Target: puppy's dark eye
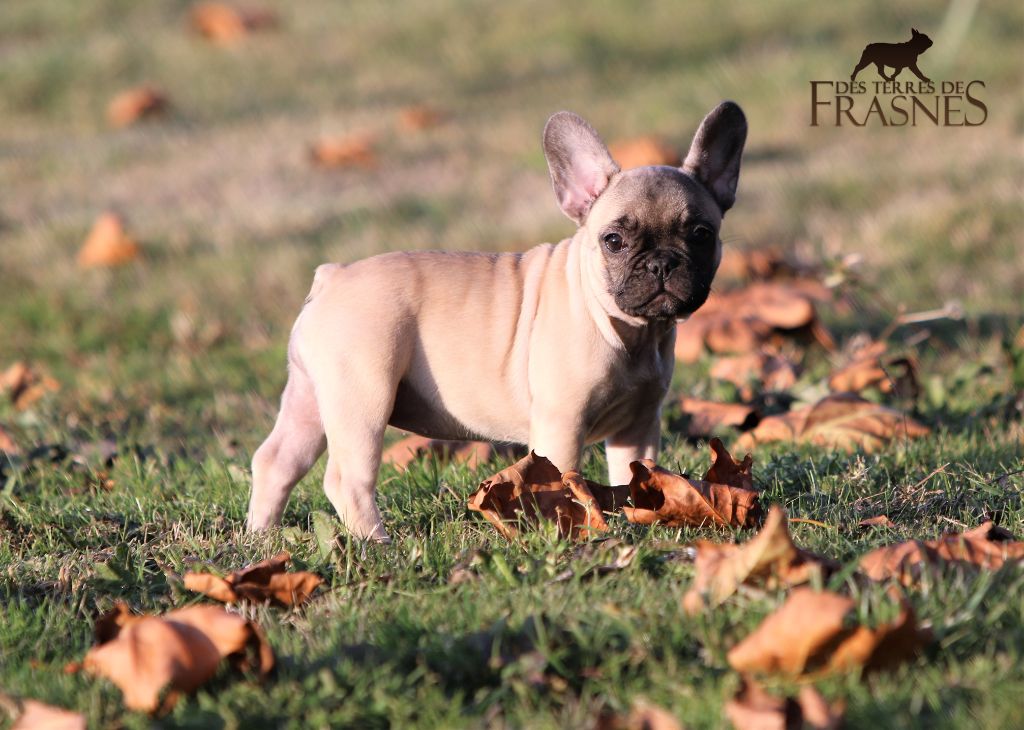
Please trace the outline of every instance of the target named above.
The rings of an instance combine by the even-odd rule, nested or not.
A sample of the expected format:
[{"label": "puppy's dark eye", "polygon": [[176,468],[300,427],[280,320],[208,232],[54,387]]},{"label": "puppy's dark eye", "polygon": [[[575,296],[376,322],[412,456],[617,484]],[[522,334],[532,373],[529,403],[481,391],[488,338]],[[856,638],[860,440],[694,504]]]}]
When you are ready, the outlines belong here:
[{"label": "puppy's dark eye", "polygon": [[690,242],[699,245],[707,245],[713,243],[715,239],[714,231],[709,227],[705,225],[697,225],[692,231],[689,237]]},{"label": "puppy's dark eye", "polygon": [[612,232],[606,234],[602,237],[602,241],[605,248],[609,253],[619,253],[625,248],[625,244],[620,234]]}]

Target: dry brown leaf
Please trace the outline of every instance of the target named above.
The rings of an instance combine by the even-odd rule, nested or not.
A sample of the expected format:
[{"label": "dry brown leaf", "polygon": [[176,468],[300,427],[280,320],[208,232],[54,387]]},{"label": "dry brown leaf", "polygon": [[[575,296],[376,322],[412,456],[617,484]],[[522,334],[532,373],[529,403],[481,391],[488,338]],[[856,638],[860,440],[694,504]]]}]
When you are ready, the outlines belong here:
[{"label": "dry brown leaf", "polygon": [[682,161],[678,150],[660,139],[652,136],[642,136],[629,139],[619,140],[609,145],[609,151],[622,170],[627,170],[644,166],[657,165],[680,166]]},{"label": "dry brown leaf", "polygon": [[720,403],[682,396],[679,401],[687,435],[695,438],[709,436],[724,427],[747,428],[752,427],[758,419],[757,411],[750,405],[732,403]]},{"label": "dry brown leaf", "polygon": [[629,521],[640,524],[661,524],[668,527],[713,525],[736,528],[753,526],[759,521],[761,513],[757,491],[704,481],[697,481],[658,467],[653,461],[645,459],[630,464],[633,475],[629,485],[632,507],[623,507],[623,512]]},{"label": "dry brown leaf", "polygon": [[1012,534],[988,520],[977,527],[964,533],[951,533],[932,541],[911,540],[878,548],[864,555],[860,561],[860,571],[870,579],[880,581],[895,578],[905,585],[911,585],[917,582],[925,571],[952,564],[996,571],[1007,562],[1024,562],[1024,542],[1015,540]]},{"label": "dry brown leaf", "polygon": [[889,516],[883,514],[863,519],[858,522],[858,527],[866,529],[879,527],[890,528],[895,527],[895,524],[887,517]]},{"label": "dry brown leaf", "polygon": [[737,591],[741,584],[756,584],[770,590],[798,585],[817,579],[824,579],[840,566],[836,562],[797,547],[789,534],[785,510],[777,506],[771,508],[761,530],[755,537],[743,544],[719,544],[701,540],[696,543],[695,579],[683,599],[683,606],[687,613],[693,615],[720,604]]},{"label": "dry brown leaf", "polygon": [[476,468],[499,455],[506,458],[521,458],[522,454],[512,447],[500,447],[486,442],[474,441],[449,441],[430,438],[414,434],[402,439],[386,449],[382,455],[382,464],[390,464],[400,471],[404,471],[410,463],[428,454],[432,454],[442,460],[449,460],[467,465],[471,468]]},{"label": "dry brown leaf", "polygon": [[715,276],[721,280],[744,281],[802,278],[816,278],[821,274],[817,267],[789,257],[782,251],[772,247],[756,249],[743,250],[730,246],[723,249],[722,258]]},{"label": "dry brown leaf", "polygon": [[727,658],[731,667],[740,672],[780,673],[795,676],[821,672],[840,671],[862,668],[865,672],[892,667],[915,656],[930,640],[930,632],[917,628],[913,609],[904,602],[900,616],[893,622],[872,629],[858,624],[850,618],[856,604],[852,599],[829,592],[817,592],[810,588],[802,587],[794,590],[780,608],[766,618],[757,629],[729,651]]},{"label": "dry brown leaf", "polygon": [[122,220],[115,213],[105,212],[97,218],[77,257],[78,265],[83,268],[116,266],[130,262],[138,258],[140,251],[139,245],[126,233]]},{"label": "dry brown leaf", "polygon": [[755,445],[778,441],[805,442],[836,449],[852,451],[859,447],[867,451],[875,451],[894,439],[916,438],[928,434],[931,430],[900,411],[877,404],[848,393],[839,393],[827,396],[816,403],[781,415],[767,417],[760,421],[756,428],[741,435],[736,444],[737,449],[753,449]]},{"label": "dry brown leaf", "polygon": [[87,724],[83,715],[62,708],[51,706],[35,700],[27,699],[20,702],[20,711],[10,730],[86,730]]},{"label": "dry brown leaf", "polygon": [[793,336],[814,339],[829,350],[835,346],[831,337],[818,320],[816,314],[816,302],[827,301],[832,297],[829,290],[818,282],[811,280],[795,280],[782,282],[756,282],[744,288],[724,293],[713,292],[705,304],[692,315],[687,322],[679,324],[677,328],[675,350],[676,358],[684,362],[695,362],[706,349],[717,353],[742,353],[754,351],[776,338]]},{"label": "dry brown leaf", "polygon": [[0,374],[0,394],[5,394],[17,410],[26,410],[46,394],[58,391],[60,387],[59,383],[50,376],[40,372],[23,361],[16,361]]},{"label": "dry brown leaf", "polygon": [[555,520],[560,536],[580,539],[608,529],[602,510],[612,511],[624,502],[627,492],[626,487],[607,487],[584,480],[578,473],[570,471],[563,475],[548,459],[531,452],[526,457],[483,482],[470,498],[468,505],[470,510],[479,512],[507,538],[512,539],[518,534],[517,523],[536,524],[542,519]]},{"label": "dry brown leaf", "polygon": [[682,725],[673,714],[663,708],[641,699],[635,702],[631,708],[628,715],[611,712],[605,712],[600,715],[595,725],[595,730],[682,730]]},{"label": "dry brown leaf", "polygon": [[194,5],[190,13],[190,24],[193,30],[215,43],[226,44],[235,43],[254,31],[275,27],[278,23],[278,17],[273,11],[253,8],[241,9],[221,2],[206,2]]},{"label": "dry brown leaf", "polygon": [[709,373],[712,378],[730,382],[740,388],[742,397],[748,400],[753,398],[755,394],[753,386],[769,391],[786,391],[796,383],[798,373],[797,366],[782,355],[761,351],[732,356],[716,358],[712,364]]},{"label": "dry brown leaf", "polygon": [[286,569],[290,554],[284,551],[271,558],[238,570],[223,578],[212,574],[189,572],[184,575],[184,584],[187,589],[201,593],[221,602],[232,603],[243,599],[255,602],[270,602],[283,606],[295,606],[304,603],[323,580],[315,574],[303,571],[288,573]]},{"label": "dry brown leaf", "polygon": [[377,164],[377,156],[375,150],[376,136],[370,133],[359,133],[345,136],[323,138],[312,145],[310,149],[310,157],[315,164],[325,167],[349,167],[356,166],[366,168],[374,168]]},{"label": "dry brown leaf", "polygon": [[902,397],[915,398],[919,391],[914,361],[910,357],[889,355],[885,342],[871,342],[857,349],[846,364],[832,373],[828,380],[829,389],[834,392],[852,392],[857,393],[870,388],[875,388],[884,393],[894,393]]},{"label": "dry brown leaf", "polygon": [[20,450],[13,438],[0,426],[0,452],[10,454],[17,454]]},{"label": "dry brown leaf", "polygon": [[[160,616],[133,616],[124,604],[118,604],[114,611],[98,619],[96,630],[98,645],[89,650],[81,665],[85,671],[109,679],[122,690],[126,707],[151,713],[172,708],[179,693],[192,692],[215,674],[222,659],[227,658],[235,666],[242,669],[250,667],[249,652],[256,654],[254,669],[263,677],[274,667],[274,656],[258,625],[215,606],[196,606],[175,610]],[[160,697],[168,690],[163,703]]]},{"label": "dry brown leaf", "polygon": [[125,90],[115,96],[108,105],[107,112],[108,122],[115,127],[124,127],[142,119],[156,116],[164,112],[168,106],[168,100],[165,94],[154,86],[146,85]]},{"label": "dry brown leaf", "polygon": [[726,715],[736,730],[834,730],[842,726],[844,705],[841,701],[829,704],[813,686],[807,685],[801,687],[796,698],[789,697],[781,698],[769,694],[758,683],[745,678],[737,693],[725,706]]},{"label": "dry brown leaf", "polygon": [[398,124],[404,130],[410,132],[420,131],[437,126],[444,121],[445,115],[439,110],[426,104],[417,104],[400,109],[398,113]]}]

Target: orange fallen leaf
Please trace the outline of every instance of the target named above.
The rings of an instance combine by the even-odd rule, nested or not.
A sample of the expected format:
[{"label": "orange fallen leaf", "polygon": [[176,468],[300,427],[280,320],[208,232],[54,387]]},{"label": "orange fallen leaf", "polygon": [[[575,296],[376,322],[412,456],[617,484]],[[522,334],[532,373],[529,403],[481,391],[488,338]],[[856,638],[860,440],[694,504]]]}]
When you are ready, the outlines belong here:
[{"label": "orange fallen leaf", "polygon": [[203,2],[192,7],[189,17],[192,29],[213,42],[223,44],[229,44],[237,42],[253,31],[275,27],[278,23],[278,17],[273,11],[253,8],[241,9],[221,2]]},{"label": "orange fallen leaf", "polygon": [[[250,666],[249,652],[255,654],[255,668],[261,677],[267,675],[274,667],[274,655],[257,624],[213,606],[195,606],[171,611],[163,615],[132,615],[125,604],[120,603],[113,611],[99,620],[97,626],[97,645],[88,651],[81,665],[85,671],[108,679],[121,688],[127,708],[154,713],[169,710],[176,701],[179,693],[190,693],[214,676],[222,659],[227,658],[235,667],[245,669]],[[168,689],[162,704],[160,697]]]},{"label": "orange fallen leaf", "polygon": [[398,123],[401,128],[410,132],[420,131],[437,126],[445,119],[445,115],[434,107],[424,104],[418,104],[402,108],[398,113]]},{"label": "orange fallen leaf", "polygon": [[695,579],[683,599],[683,606],[687,613],[693,615],[720,604],[737,591],[741,584],[755,584],[771,590],[782,587],[789,587],[825,578],[839,567],[838,563],[799,548],[794,544],[788,531],[785,511],[779,507],[772,507],[761,529],[755,537],[743,544],[719,544],[701,540],[696,543]]},{"label": "orange fallen leaf", "polygon": [[847,363],[833,372],[828,381],[829,389],[834,392],[851,392],[858,393],[871,388],[875,388],[883,393],[894,393],[902,397],[915,398],[919,391],[914,360],[905,356],[895,356],[887,352],[887,345],[883,342],[872,342],[855,350]]},{"label": "orange fallen leaf", "polygon": [[749,489],[694,480],[658,467],[653,461],[645,459],[630,464],[633,475],[629,485],[632,507],[623,507],[623,512],[629,521],[640,524],[660,524],[668,527],[713,525],[736,528],[753,526],[759,521],[761,513],[757,492]]},{"label": "orange fallen leaf", "polygon": [[949,565],[969,566],[989,570],[997,570],[1007,562],[1024,562],[1024,542],[1015,540],[1011,533],[989,521],[963,533],[951,533],[932,541],[911,540],[878,548],[861,557],[859,566],[862,573],[872,580],[880,581],[895,578],[905,585],[911,585],[917,582],[925,571]]},{"label": "orange fallen leaf", "polygon": [[755,396],[754,387],[769,391],[786,391],[796,383],[798,372],[795,364],[781,355],[760,351],[733,356],[716,358],[712,364],[709,373],[712,378],[732,383],[738,387],[743,398],[749,400]]},{"label": "orange fallen leaf", "polygon": [[850,616],[856,605],[852,599],[829,592],[817,592],[810,588],[802,587],[794,590],[780,608],[765,618],[758,628],[729,651],[727,657],[730,666],[741,672],[780,673],[795,676],[836,671],[847,671],[859,668],[866,672],[892,667],[913,657],[931,640],[930,632],[917,628],[914,612],[906,601],[897,620],[873,629],[856,623]]},{"label": "orange fallen leaf", "polygon": [[712,464],[703,477],[704,481],[750,490],[754,489],[752,473],[752,466],[753,460],[751,454],[746,454],[742,462],[737,462],[728,451],[721,440],[717,438],[712,438],[709,443]]},{"label": "orange fallen leaf", "polygon": [[683,726],[669,711],[640,698],[633,704],[628,714],[609,712],[602,712],[595,725],[593,730],[682,730]]},{"label": "orange fallen leaf", "polygon": [[87,726],[86,721],[83,715],[62,708],[51,706],[35,700],[28,699],[20,702],[20,712],[10,730],[86,730]]},{"label": "orange fallen leaf", "polygon": [[814,280],[795,280],[782,282],[756,282],[743,288],[723,293],[713,292],[705,304],[686,321],[677,326],[675,350],[676,358],[684,362],[695,362],[706,349],[718,353],[741,353],[754,351],[776,338],[787,337],[811,338],[828,349],[832,349],[834,344],[831,337],[818,320],[816,313],[816,302],[829,300],[831,295],[827,288]]},{"label": "orange fallen leaf", "polygon": [[548,459],[531,452],[526,457],[483,482],[469,500],[468,509],[478,512],[504,536],[511,539],[519,533],[515,523],[536,524],[542,519],[555,520],[560,536],[577,540],[608,529],[602,510],[610,511],[625,501],[626,487],[608,487],[589,482],[573,471],[562,474]]},{"label": "orange fallen leaf", "polygon": [[107,112],[108,122],[115,127],[123,127],[145,118],[156,116],[165,111],[168,105],[168,100],[165,94],[154,86],[146,85],[125,90],[115,96],[108,105]]},{"label": "orange fallen leaf", "polygon": [[11,436],[0,426],[0,453],[15,454],[19,453],[19,448]]},{"label": "orange fallen leaf", "polygon": [[377,164],[377,156],[374,149],[376,142],[376,136],[369,133],[361,133],[344,136],[323,138],[312,145],[310,149],[310,157],[315,164],[325,167],[346,167],[357,166],[365,168],[374,168]]},{"label": "orange fallen leaf", "polygon": [[432,454],[441,459],[467,464],[471,468],[475,468],[499,455],[508,458],[520,458],[522,454],[512,447],[498,447],[490,443],[477,441],[449,441],[430,438],[413,434],[397,442],[384,451],[382,455],[382,464],[390,464],[400,471],[404,471],[410,463],[428,454]]},{"label": "orange fallen leaf", "polygon": [[722,258],[715,276],[721,280],[746,281],[800,278],[817,278],[820,274],[818,267],[789,257],[779,249],[770,247],[744,250],[730,246],[723,249]]},{"label": "orange fallen leaf", "polygon": [[734,403],[720,403],[683,396],[679,402],[684,423],[680,426],[685,429],[688,436],[695,437],[705,437],[717,432],[724,427],[749,428],[756,424],[759,416],[752,406]]},{"label": "orange fallen leaf", "polygon": [[789,697],[781,698],[769,694],[758,684],[752,680],[744,679],[737,693],[725,706],[725,714],[736,730],[835,730],[843,725],[844,705],[841,701],[829,704],[814,687],[807,685],[801,687],[796,698]]},{"label": "orange fallen leaf", "polygon": [[887,517],[889,516],[883,514],[863,519],[858,522],[858,527],[865,528],[872,528],[879,527],[890,528],[895,527],[895,524]]},{"label": "orange fallen leaf", "polygon": [[135,260],[140,254],[139,246],[125,231],[122,220],[116,214],[108,212],[100,215],[96,220],[87,238],[79,252],[77,260],[80,267],[84,268],[117,266]]},{"label": "orange fallen leaf", "polygon": [[867,451],[875,451],[894,439],[916,438],[928,434],[931,430],[900,411],[877,404],[848,393],[840,393],[827,396],[816,403],[787,413],[762,419],[754,429],[741,435],[736,444],[737,448],[750,450],[758,444],[780,441],[804,442],[841,450],[852,451],[859,447]]},{"label": "orange fallen leaf", "polygon": [[269,601],[282,606],[302,605],[323,581],[318,575],[303,571],[288,573],[286,567],[291,555],[284,551],[271,558],[238,570],[223,578],[212,574],[189,572],[184,575],[184,584],[187,589],[198,592],[225,603],[233,603],[243,599],[255,602]]},{"label": "orange fallen leaf", "polygon": [[23,361],[17,361],[0,374],[0,394],[6,394],[16,410],[26,410],[46,394],[58,391],[61,387],[56,380],[48,375],[41,373]]},{"label": "orange fallen leaf", "polygon": [[680,166],[682,161],[678,150],[662,140],[652,136],[642,136],[634,138],[615,141],[609,145],[609,151],[622,170],[627,170],[639,167],[654,165]]}]

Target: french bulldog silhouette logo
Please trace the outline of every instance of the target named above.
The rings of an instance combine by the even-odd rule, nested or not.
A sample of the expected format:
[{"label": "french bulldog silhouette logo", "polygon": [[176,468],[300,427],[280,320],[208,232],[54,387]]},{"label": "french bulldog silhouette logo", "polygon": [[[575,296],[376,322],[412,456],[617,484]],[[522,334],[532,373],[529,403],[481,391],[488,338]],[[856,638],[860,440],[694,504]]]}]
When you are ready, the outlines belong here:
[{"label": "french bulldog silhouette logo", "polygon": [[[917,66],[917,60],[920,55],[933,45],[932,40],[926,35],[912,28],[912,38],[904,43],[874,43],[867,45],[863,51],[860,59],[851,75],[851,81],[855,80],[858,73],[868,65],[874,64],[880,76],[887,81],[893,81],[905,68],[909,68],[921,81],[930,82],[929,78],[924,75]],[[894,69],[892,76],[886,76],[885,71],[886,66]]]}]

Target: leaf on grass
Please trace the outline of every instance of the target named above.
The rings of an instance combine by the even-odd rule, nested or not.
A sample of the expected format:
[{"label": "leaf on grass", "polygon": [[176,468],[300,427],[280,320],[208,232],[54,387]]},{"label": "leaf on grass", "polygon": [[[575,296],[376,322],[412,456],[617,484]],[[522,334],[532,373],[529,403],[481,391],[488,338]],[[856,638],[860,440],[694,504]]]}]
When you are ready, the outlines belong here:
[{"label": "leaf on grass", "polygon": [[715,276],[722,280],[746,281],[783,279],[815,279],[821,274],[820,267],[798,259],[773,247],[743,250],[730,246],[723,249],[722,259]]},{"label": "leaf on grass", "polygon": [[114,611],[97,620],[97,645],[90,649],[83,660],[82,668],[89,673],[107,678],[122,690],[127,708],[154,713],[171,709],[180,693],[192,692],[215,675],[222,659],[227,658],[232,665],[241,669],[254,668],[262,678],[274,667],[274,656],[258,625],[219,607],[197,606],[174,610],[162,615],[132,615],[125,604],[119,603]]},{"label": "leaf on grass", "polygon": [[755,351],[771,341],[785,337],[811,338],[828,349],[832,349],[834,344],[831,337],[818,320],[816,313],[816,302],[829,300],[830,291],[819,283],[811,280],[795,280],[783,282],[756,282],[744,288],[724,293],[712,293],[707,302],[686,321],[677,326],[675,350],[676,358],[684,362],[694,362],[699,359],[705,348],[716,353],[742,353]]},{"label": "leaf on grass", "polygon": [[683,726],[668,710],[653,704],[643,699],[638,699],[633,704],[628,714],[605,710],[599,716],[593,730],[682,730]]},{"label": "leaf on grass", "polygon": [[682,161],[678,150],[660,139],[652,136],[642,136],[634,138],[619,140],[609,144],[609,152],[623,171],[639,167],[654,165],[665,165],[678,167]]},{"label": "leaf on grass", "polygon": [[366,168],[376,167],[378,161],[375,150],[376,136],[370,133],[359,133],[343,136],[322,138],[310,147],[310,157],[314,164],[324,167],[351,167],[356,166]]},{"label": "leaf on grass", "polygon": [[427,104],[417,104],[402,108],[398,113],[398,121],[400,128],[408,132],[422,131],[439,125],[444,121],[445,115],[439,110]]},{"label": "leaf on grass", "polygon": [[30,699],[20,701],[20,710],[10,730],[86,730],[87,726],[84,715]]},{"label": "leaf on grass", "polygon": [[712,378],[732,383],[738,387],[744,399],[749,400],[755,396],[754,389],[778,392],[788,390],[796,383],[798,372],[795,364],[781,355],[768,352],[760,351],[733,356],[716,358],[712,364],[709,373]]},{"label": "leaf on grass", "polygon": [[807,685],[801,687],[796,698],[790,697],[779,698],[768,693],[757,683],[748,679],[744,679],[737,693],[725,706],[725,714],[736,730],[834,730],[842,726],[845,707],[841,701],[829,704],[813,686]]},{"label": "leaf on grass", "polygon": [[121,218],[114,213],[106,212],[98,217],[77,256],[78,265],[82,268],[103,267],[111,267],[128,263],[138,258],[141,248],[126,232]]},{"label": "leaf on grass", "polygon": [[6,395],[15,408],[20,411],[27,409],[46,394],[58,391],[60,387],[59,383],[53,378],[39,371],[22,361],[16,361],[0,374],[0,395]]},{"label": "leaf on grass", "polygon": [[164,112],[168,106],[167,96],[161,91],[152,85],[145,85],[139,87],[128,89],[117,94],[108,105],[107,112],[108,122],[115,127],[124,127],[143,119],[156,116]]},{"label": "leaf on grass", "polygon": [[442,460],[450,460],[457,463],[463,463],[474,469],[499,455],[508,458],[520,458],[521,454],[511,447],[499,447],[487,442],[473,441],[452,441],[432,439],[414,434],[402,439],[385,450],[382,456],[382,464],[390,464],[400,471],[407,469],[409,464],[427,454],[431,454]]},{"label": "leaf on grass", "polygon": [[917,628],[914,612],[906,601],[897,620],[872,629],[856,623],[851,616],[856,604],[852,599],[829,592],[819,592],[803,586],[794,590],[780,608],[766,618],[757,629],[729,651],[727,658],[730,665],[739,672],[780,673],[795,676],[860,668],[865,672],[893,667],[915,656],[930,640],[930,632]]},{"label": "leaf on grass", "polygon": [[629,485],[632,507],[622,507],[628,521],[640,524],[659,524],[670,527],[711,525],[734,528],[754,526],[760,520],[761,512],[756,491],[739,487],[694,480],[658,467],[653,461],[646,459],[629,464],[633,474]]},{"label": "leaf on grass", "polygon": [[187,589],[204,594],[213,599],[227,603],[234,603],[243,599],[255,602],[270,602],[283,606],[302,605],[323,581],[318,575],[306,571],[286,572],[287,563],[290,559],[289,553],[284,551],[271,558],[238,570],[223,578],[212,574],[189,572],[184,575],[184,584]]},{"label": "leaf on grass", "polygon": [[507,538],[512,539],[519,533],[515,523],[536,524],[542,519],[555,520],[560,536],[576,540],[609,529],[601,510],[611,511],[624,503],[627,492],[626,487],[609,487],[589,482],[573,471],[562,474],[548,459],[531,452],[526,457],[483,482],[470,498],[468,505],[470,510],[479,512]]},{"label": "leaf on grass", "polygon": [[875,451],[894,439],[916,438],[928,434],[930,430],[903,412],[874,403],[849,393],[840,393],[827,396],[816,403],[781,415],[765,417],[756,427],[739,437],[736,446],[741,449],[752,449],[755,445],[778,441],[805,442],[836,449],[852,451],[859,447],[867,451]]},{"label": "leaf on grass", "polygon": [[221,44],[230,44],[235,43],[254,31],[276,27],[278,23],[278,17],[273,11],[254,8],[241,9],[225,3],[215,2],[205,2],[194,5],[189,15],[191,28],[210,41]]},{"label": "leaf on grass", "polygon": [[952,564],[990,570],[998,570],[1007,562],[1024,562],[1024,542],[1015,540],[1011,533],[989,521],[963,533],[951,533],[932,541],[911,540],[878,548],[861,557],[859,566],[862,573],[872,580],[881,581],[895,578],[905,585],[916,584],[924,571]]},{"label": "leaf on grass", "polygon": [[721,440],[714,437],[709,443],[712,464],[703,477],[704,481],[750,490],[754,489],[752,473],[752,457],[749,453],[745,455],[742,462],[737,462],[726,448]]},{"label": "leaf on grass", "polygon": [[863,519],[858,522],[858,527],[865,529],[880,527],[878,528],[892,528],[896,526],[887,516],[883,514]]},{"label": "leaf on grass", "polygon": [[887,345],[883,342],[870,342],[855,349],[846,365],[834,370],[828,381],[829,389],[834,392],[852,392],[857,393],[873,388],[885,393],[894,393],[900,397],[915,398],[919,392],[915,362],[907,356],[896,356],[887,352]]},{"label": "leaf on grass", "polygon": [[696,438],[709,436],[724,427],[747,428],[753,427],[759,416],[752,406],[742,404],[713,402],[684,396],[679,401],[683,417],[681,427],[685,429],[688,436]]},{"label": "leaf on grass", "polygon": [[762,528],[757,535],[744,544],[720,544],[702,540],[696,543],[695,579],[691,587],[683,598],[683,606],[687,613],[693,615],[720,604],[737,591],[741,584],[757,584],[770,590],[802,584],[817,579],[824,579],[840,566],[836,562],[799,548],[794,544],[788,530],[786,514],[782,508],[776,506],[771,508]]},{"label": "leaf on grass", "polygon": [[13,438],[0,426],[0,453],[15,454],[19,453],[20,450]]}]

